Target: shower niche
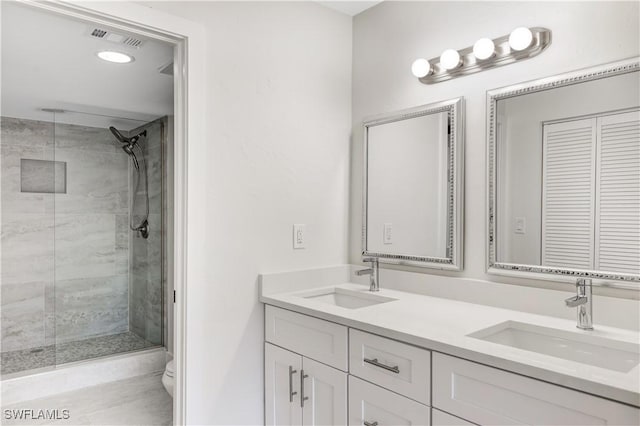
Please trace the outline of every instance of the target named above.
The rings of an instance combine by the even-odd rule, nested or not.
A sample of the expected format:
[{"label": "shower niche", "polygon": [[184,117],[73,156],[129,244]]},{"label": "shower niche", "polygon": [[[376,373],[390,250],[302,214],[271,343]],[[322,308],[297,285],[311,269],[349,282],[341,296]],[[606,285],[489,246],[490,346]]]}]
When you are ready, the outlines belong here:
[{"label": "shower niche", "polygon": [[18,373],[78,361],[165,345],[166,338],[165,321],[166,302],[167,156],[169,117],[161,117],[151,121],[56,110],[45,120],[2,117],[0,125],[2,187],[1,246],[2,252],[1,295],[1,373],[3,378]]}]

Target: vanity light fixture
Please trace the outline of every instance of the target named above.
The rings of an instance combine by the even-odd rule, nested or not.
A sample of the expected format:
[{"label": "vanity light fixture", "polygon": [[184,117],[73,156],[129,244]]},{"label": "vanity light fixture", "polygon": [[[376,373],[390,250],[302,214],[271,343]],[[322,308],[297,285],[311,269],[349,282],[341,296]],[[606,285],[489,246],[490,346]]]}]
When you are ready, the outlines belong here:
[{"label": "vanity light fixture", "polygon": [[447,49],[441,54],[440,59],[440,64],[444,70],[452,70],[456,68],[461,65],[461,58],[459,52],[453,49]]},{"label": "vanity light fixture", "polygon": [[413,62],[412,72],[423,84],[431,84],[505,65],[536,56],[546,49],[552,43],[551,30],[545,28],[537,27],[530,28],[524,27],[518,27],[509,34],[495,39],[481,38],[471,47],[457,50],[453,49],[447,49],[438,57],[430,59],[418,59]]},{"label": "vanity light fixture", "polygon": [[533,40],[533,35],[530,29],[525,27],[520,27],[515,29],[510,33],[508,41],[511,48],[515,51],[521,51],[529,47]]},{"label": "vanity light fixture", "polygon": [[492,39],[486,38],[481,38],[474,44],[473,49],[473,55],[479,60],[486,60],[494,56],[495,52],[495,45]]},{"label": "vanity light fixture", "polygon": [[432,72],[432,68],[429,61],[423,58],[419,58],[414,61],[411,68],[412,72],[415,77],[420,78],[424,77],[428,75]]}]

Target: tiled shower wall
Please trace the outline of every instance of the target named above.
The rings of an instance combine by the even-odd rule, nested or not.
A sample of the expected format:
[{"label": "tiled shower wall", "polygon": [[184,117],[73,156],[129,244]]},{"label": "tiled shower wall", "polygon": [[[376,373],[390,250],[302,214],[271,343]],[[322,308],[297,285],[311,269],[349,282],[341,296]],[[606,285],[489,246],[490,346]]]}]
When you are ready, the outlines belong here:
[{"label": "tiled shower wall", "polygon": [[[94,336],[123,332],[129,329],[129,264],[128,197],[129,193],[128,158],[115,143],[108,129],[87,127],[2,117],[1,125],[2,219],[1,223],[2,267],[1,282],[2,352],[36,347]],[[20,159],[30,159],[66,162],[66,193],[32,193],[20,192]]]},{"label": "tiled shower wall", "polygon": [[[130,256],[131,270],[130,297],[129,301],[130,319],[130,330],[155,344],[163,343],[163,311],[166,307],[166,301],[161,290],[167,286],[162,282],[166,275],[163,271],[163,250],[165,226],[162,213],[165,206],[163,183],[165,169],[162,167],[166,150],[167,117],[153,121],[146,125],[131,131],[129,135],[134,135],[146,130],[147,134],[146,140],[142,139],[147,163],[149,184],[149,219],[150,234],[146,240],[132,235]],[[144,184],[141,183],[139,191],[136,195],[136,207],[134,211],[134,221],[136,225],[140,223],[140,215],[144,213]],[[135,169],[131,168],[131,175],[132,188],[135,182]]]}]

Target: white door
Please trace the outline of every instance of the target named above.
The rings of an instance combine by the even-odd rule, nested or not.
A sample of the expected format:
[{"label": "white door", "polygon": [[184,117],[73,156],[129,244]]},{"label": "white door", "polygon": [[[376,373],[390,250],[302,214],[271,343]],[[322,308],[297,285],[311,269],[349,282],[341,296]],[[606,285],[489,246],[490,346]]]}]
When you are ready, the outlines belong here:
[{"label": "white door", "polygon": [[302,368],[302,357],[294,353],[265,342],[265,425],[302,425],[302,409],[300,399],[300,375]]},{"label": "white door", "polygon": [[347,374],[341,371],[317,362],[307,358],[303,358],[303,404],[303,422],[304,426],[335,425],[346,425],[347,421]]},{"label": "white door", "polygon": [[352,376],[349,376],[349,426],[395,426],[399,425],[416,426],[426,426],[430,424],[430,408],[427,406]]},{"label": "white door", "polygon": [[636,275],[640,274],[640,110],[625,113],[599,117],[597,123],[599,141],[598,149],[596,221],[595,269]]},{"label": "white door", "polygon": [[543,194],[542,225],[542,265],[549,267],[560,267],[582,269],[593,269],[594,233],[596,142],[596,120],[590,118],[579,120],[543,125]]}]

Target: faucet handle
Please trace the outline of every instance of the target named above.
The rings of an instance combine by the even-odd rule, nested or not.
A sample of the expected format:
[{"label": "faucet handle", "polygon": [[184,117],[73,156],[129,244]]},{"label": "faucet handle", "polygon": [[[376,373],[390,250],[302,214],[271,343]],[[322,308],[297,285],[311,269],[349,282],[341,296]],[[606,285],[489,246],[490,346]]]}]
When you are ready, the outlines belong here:
[{"label": "faucet handle", "polygon": [[362,260],[364,262],[376,263],[378,262],[378,258],[376,257],[363,257]]}]

